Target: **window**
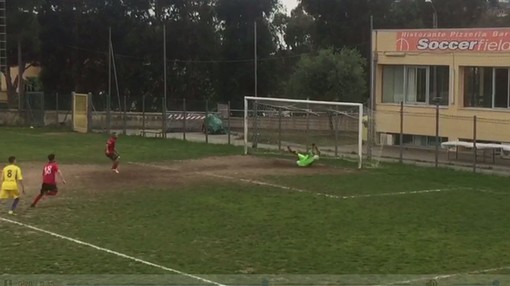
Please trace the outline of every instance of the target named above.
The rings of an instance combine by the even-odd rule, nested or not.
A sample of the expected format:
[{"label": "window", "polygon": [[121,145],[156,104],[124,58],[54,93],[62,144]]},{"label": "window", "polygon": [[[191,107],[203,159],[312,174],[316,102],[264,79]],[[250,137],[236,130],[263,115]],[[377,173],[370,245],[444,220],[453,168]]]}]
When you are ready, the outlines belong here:
[{"label": "window", "polygon": [[449,70],[449,66],[434,66],[430,68],[430,89],[432,93],[431,96],[432,99],[438,100],[440,105],[448,105],[449,101],[450,83]]},{"label": "window", "polygon": [[465,99],[464,103],[465,107],[492,107],[492,94],[493,90],[492,81],[493,75],[492,77],[493,68],[475,67],[467,67],[464,71],[464,97]]},{"label": "window", "polygon": [[441,105],[447,105],[449,97],[449,66],[392,66],[388,65],[383,67],[383,92],[382,103],[399,103],[403,101],[410,104],[436,104],[437,99]]},{"label": "window", "polygon": [[[434,136],[415,135],[411,134],[403,134],[403,145],[411,146],[428,147],[435,147],[436,145],[436,137]],[[400,143],[400,139],[399,138],[400,134],[394,134],[395,141],[395,145],[399,145]],[[439,144],[443,143],[448,141],[448,137],[439,137]]]},{"label": "window", "polygon": [[429,77],[429,72],[428,68],[424,67],[406,67],[406,94],[405,103],[427,103],[427,94],[429,94],[428,86],[429,87],[427,82]]},{"label": "window", "polygon": [[404,66],[385,66],[383,70],[383,102],[388,103],[400,103],[404,98]]},{"label": "window", "polygon": [[464,67],[464,107],[471,107],[494,108],[510,108],[510,87],[509,89],[510,82],[509,78],[510,74],[509,68],[474,67]]}]

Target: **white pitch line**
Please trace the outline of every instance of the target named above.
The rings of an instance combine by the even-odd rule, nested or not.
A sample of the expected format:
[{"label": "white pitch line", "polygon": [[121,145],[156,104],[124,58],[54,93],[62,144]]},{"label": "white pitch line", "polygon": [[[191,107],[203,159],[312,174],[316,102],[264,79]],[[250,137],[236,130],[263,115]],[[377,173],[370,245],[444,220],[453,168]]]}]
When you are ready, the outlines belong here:
[{"label": "white pitch line", "polygon": [[[451,191],[461,190],[459,189],[434,189],[414,191],[373,194],[347,195],[342,196],[340,195],[334,195],[325,193],[317,192],[310,191],[298,188],[286,186],[258,180],[248,179],[216,174],[207,172],[197,172],[192,173],[223,179],[242,182],[256,185],[269,187],[281,189],[289,191],[311,194],[318,196],[334,199],[346,200],[347,199],[369,198],[373,197],[396,196],[431,193]],[[130,164],[156,168],[173,171],[180,171],[177,169],[165,166],[141,163],[128,162]]]},{"label": "white pitch line", "polygon": [[493,194],[500,195],[509,195],[510,193],[504,192],[498,192],[490,190],[483,189],[477,190],[476,188],[475,190],[480,192]]},{"label": "white pitch line", "polygon": [[510,266],[503,266],[501,267],[493,268],[478,270],[476,270],[468,272],[463,272],[434,276],[418,278],[414,279],[399,281],[391,282],[386,284],[376,285],[377,286],[386,286],[400,284],[410,284],[416,282],[434,280],[442,280],[451,278],[464,275],[482,274],[486,273],[493,272],[510,269]]},{"label": "white pitch line", "polygon": [[39,232],[55,237],[60,239],[65,240],[81,245],[85,246],[120,257],[140,263],[146,265],[163,270],[177,274],[200,281],[206,283],[218,286],[226,286],[226,285],[210,280],[191,274],[167,267],[131,256],[112,250],[79,240],[75,239],[46,230],[26,224],[16,221],[0,217],[0,221],[2,221],[23,227]]},{"label": "white pitch line", "polygon": [[199,174],[203,174],[208,176],[230,180],[234,180],[258,185],[271,187],[286,190],[312,194],[319,196],[336,199],[350,199],[365,198],[387,196],[394,196],[407,195],[428,193],[449,191],[453,191],[456,189],[434,189],[417,191],[401,192],[374,194],[351,195],[343,196],[329,194],[309,191],[297,188],[285,186],[277,184],[270,183],[257,180],[239,178],[223,175],[214,174],[210,173],[202,172]]}]

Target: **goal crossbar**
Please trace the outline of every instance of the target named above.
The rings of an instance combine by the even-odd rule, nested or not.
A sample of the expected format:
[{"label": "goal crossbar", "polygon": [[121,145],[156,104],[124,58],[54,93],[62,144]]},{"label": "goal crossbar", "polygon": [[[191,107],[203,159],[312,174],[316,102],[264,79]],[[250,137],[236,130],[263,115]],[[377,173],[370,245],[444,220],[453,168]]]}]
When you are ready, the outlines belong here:
[{"label": "goal crossbar", "polygon": [[[358,146],[357,150],[358,160],[358,168],[361,169],[363,162],[363,118],[363,104],[359,103],[342,102],[320,101],[308,100],[304,100],[281,98],[269,98],[261,97],[246,96],[244,99],[244,152],[246,156],[248,153],[248,131],[249,109],[249,102],[252,101],[271,102],[303,104],[312,104],[321,105],[354,107],[358,109]],[[332,109],[327,111],[333,111]],[[341,112],[335,111],[339,113]],[[352,116],[353,118],[356,116]]]},{"label": "goal crossbar", "polygon": [[363,104],[359,103],[341,102],[324,101],[304,100],[289,99],[283,98],[272,98],[258,97],[246,96],[245,98],[245,102],[250,101],[248,100],[261,101],[281,102],[292,103],[317,104],[327,105],[346,106],[359,107],[363,108]]}]

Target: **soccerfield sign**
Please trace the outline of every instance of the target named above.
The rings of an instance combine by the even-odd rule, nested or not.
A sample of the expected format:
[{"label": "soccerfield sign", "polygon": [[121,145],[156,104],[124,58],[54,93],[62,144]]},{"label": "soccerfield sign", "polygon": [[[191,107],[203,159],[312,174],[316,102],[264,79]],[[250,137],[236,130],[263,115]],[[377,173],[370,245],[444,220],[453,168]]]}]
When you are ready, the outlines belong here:
[{"label": "soccerfield sign", "polygon": [[425,52],[510,52],[510,28],[500,28],[496,29],[446,29],[424,30],[410,30],[397,32],[396,47],[396,51]]}]

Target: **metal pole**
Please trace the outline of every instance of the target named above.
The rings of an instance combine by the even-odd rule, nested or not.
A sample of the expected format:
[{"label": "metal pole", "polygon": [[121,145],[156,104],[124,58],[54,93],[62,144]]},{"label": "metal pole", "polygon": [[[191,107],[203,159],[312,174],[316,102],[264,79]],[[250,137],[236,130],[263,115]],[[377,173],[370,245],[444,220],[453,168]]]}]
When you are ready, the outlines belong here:
[{"label": "metal pole", "polygon": [[254,96],[257,97],[258,97],[258,63],[257,44],[257,23],[255,19],[254,24]]},{"label": "metal pole", "polygon": [[362,169],[363,165],[363,133],[363,123],[362,125],[363,117],[363,107],[361,104],[359,107],[359,114],[358,121],[359,119],[358,130],[358,161],[359,159],[358,165],[358,169]]},{"label": "metal pole", "polygon": [[166,114],[165,99],[163,98],[161,98],[161,105],[162,103],[161,112],[162,120],[161,124],[162,132],[161,137],[164,138],[165,138],[164,135],[166,132]]},{"label": "metal pole", "polygon": [[109,49],[108,54],[108,92],[106,101],[106,109],[107,133],[110,134],[111,132],[111,104],[112,82],[112,75],[111,77],[112,69],[112,50],[111,46],[112,42],[111,27],[109,29],[109,41],[108,45]]},{"label": "metal pole", "polygon": [[230,119],[231,113],[231,103],[232,102],[228,101],[228,112],[227,123],[228,141],[228,145],[232,144],[231,143],[231,117]]},{"label": "metal pole", "polygon": [[114,52],[113,47],[113,42],[111,45],[111,53],[112,59],[113,73],[115,84],[118,103],[119,113],[122,109],[122,105],[120,97],[120,91],[118,81],[118,77],[116,65]]},{"label": "metal pole", "polygon": [[187,119],[186,104],[186,100],[187,99],[183,98],[183,140],[186,141],[186,127]]},{"label": "metal pole", "polygon": [[56,96],[56,110],[55,108],[56,112],[56,124],[59,125],[59,103],[58,98],[59,100],[59,95],[57,91]]},{"label": "metal pole", "polygon": [[123,122],[123,135],[126,135],[127,133],[127,97],[128,96],[124,95],[124,99]]},{"label": "metal pole", "polygon": [[[400,125],[399,144],[399,162],[402,163],[403,163],[403,141],[404,123],[404,104],[402,100],[400,108]],[[382,145],[385,142],[381,142]]]},{"label": "metal pole", "polygon": [[88,93],[87,100],[87,111],[86,109],[87,117],[87,132],[91,132],[92,130],[92,93]]},{"label": "metal pole", "polygon": [[338,113],[336,112],[334,116],[334,120],[333,125],[334,129],[335,143],[335,157],[338,157],[338,128],[339,122]]},{"label": "metal pole", "polygon": [[46,120],[44,120],[45,114],[45,110],[46,106],[44,93],[43,93],[40,98],[41,98],[41,106],[40,111],[42,115],[43,118],[41,123],[39,124],[42,124],[42,127],[46,126],[45,125],[44,121]]},{"label": "metal pole", "polygon": [[72,92],[71,95],[71,111],[70,111],[72,116],[71,123],[71,127],[73,131],[77,131],[74,129],[76,120],[75,108],[76,104],[75,99],[75,92]]},{"label": "metal pole", "polygon": [[[436,101],[436,146],[435,163],[435,167],[438,167],[439,137],[439,96],[438,91],[437,76],[438,78],[437,71],[437,65],[433,65],[433,91],[434,97]],[[436,29],[438,28],[437,17],[437,12],[434,4],[431,0],[430,2],[432,6],[434,11],[433,16],[433,28]]]},{"label": "metal pole", "polygon": [[254,121],[253,122],[253,136],[252,140],[253,140],[252,144],[252,148],[257,148],[258,144],[258,104],[257,100],[254,100],[254,109],[252,114],[253,114]]},{"label": "metal pole", "polygon": [[278,150],[281,151],[282,149],[282,111],[280,107],[278,110],[279,123],[278,121]]},{"label": "metal pole", "polygon": [[477,169],[477,148],[476,144],[477,138],[477,116],[474,116],[473,133],[473,143],[474,157],[473,172],[476,173]]},{"label": "metal pole", "polygon": [[205,105],[206,103],[206,107],[204,123],[205,137],[206,143],[209,143],[208,128],[207,124],[208,120],[208,108],[209,110],[208,105],[208,100],[206,100]]},{"label": "metal pole", "polygon": [[145,136],[145,108],[146,94],[144,93],[142,97],[142,136]]},{"label": "metal pole", "polygon": [[[306,146],[307,152],[309,147],[308,147],[310,143],[310,138],[309,140],[310,134],[309,136],[310,132],[309,130],[310,128],[309,118],[310,120],[309,114],[310,116],[309,104],[307,103],[306,112]],[[308,102],[309,98],[307,98],[307,100]]]},{"label": "metal pole", "polygon": [[[257,35],[257,23],[255,19],[254,24],[254,97],[258,97],[258,66]],[[258,144],[258,106],[257,101],[254,101],[254,133],[252,145],[252,148],[257,148]]]},{"label": "metal pole", "polygon": [[373,20],[373,16],[370,16],[370,37],[371,41],[370,62],[371,66],[370,69],[371,73],[370,80],[370,99],[368,103],[368,107],[369,111],[368,113],[369,117],[367,121],[367,159],[371,162],[372,156],[373,134],[372,122],[373,118],[373,109],[375,109],[374,101],[375,95],[375,91],[374,87],[375,81],[375,67],[374,50],[373,31],[374,25]]},{"label": "metal pole", "polygon": [[167,138],[167,61],[166,63],[167,58],[166,37],[166,26],[167,25],[163,24],[163,55],[164,75],[164,89],[163,110],[163,119],[164,117],[163,124],[163,138]]},{"label": "metal pole", "polygon": [[21,113],[22,107],[22,102],[24,93],[23,92],[23,76],[22,57],[21,42],[18,38],[17,46],[18,52],[18,112]]},{"label": "metal pole", "polygon": [[439,101],[437,97],[436,100],[436,131],[435,146],[435,165],[436,169],[438,167],[439,155]]},{"label": "metal pole", "polygon": [[243,123],[244,129],[244,154],[247,155],[248,153],[248,101],[246,97],[245,96],[244,103],[244,125]]}]

